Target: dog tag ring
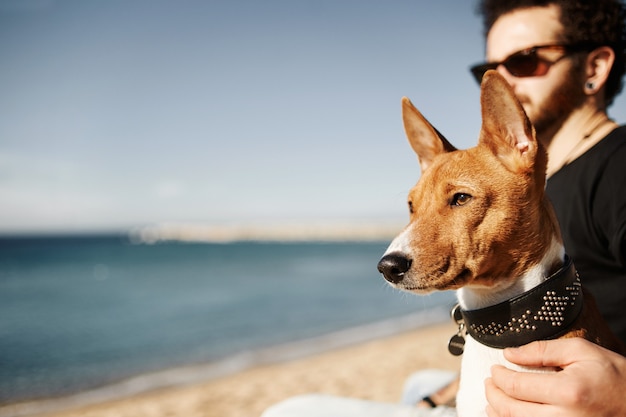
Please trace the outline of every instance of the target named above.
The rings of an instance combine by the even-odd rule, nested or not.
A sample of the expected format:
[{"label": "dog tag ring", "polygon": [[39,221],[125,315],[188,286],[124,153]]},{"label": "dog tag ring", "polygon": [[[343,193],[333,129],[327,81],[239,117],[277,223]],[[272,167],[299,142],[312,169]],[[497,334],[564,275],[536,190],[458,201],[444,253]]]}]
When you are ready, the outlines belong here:
[{"label": "dog tag ring", "polygon": [[459,304],[456,304],[451,310],[450,314],[453,321],[458,325],[459,325],[464,322],[463,319],[460,306]]}]

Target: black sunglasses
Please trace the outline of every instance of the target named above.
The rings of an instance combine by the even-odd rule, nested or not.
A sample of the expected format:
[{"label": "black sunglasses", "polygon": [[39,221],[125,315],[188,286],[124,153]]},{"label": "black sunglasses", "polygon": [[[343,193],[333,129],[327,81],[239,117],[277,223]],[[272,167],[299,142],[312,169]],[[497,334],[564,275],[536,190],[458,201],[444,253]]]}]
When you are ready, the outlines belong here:
[{"label": "black sunglasses", "polygon": [[[492,62],[484,63],[472,66],[470,70],[477,82],[480,84],[486,71],[496,69],[502,64],[509,73],[515,77],[524,77],[541,76],[546,74],[551,66],[566,57],[574,53],[593,50],[595,46],[588,43],[582,43],[573,45],[549,45],[535,46],[518,51],[510,55],[504,60],[500,62]],[[560,50],[565,53],[555,60],[551,61],[539,56],[537,51],[546,50]]]}]

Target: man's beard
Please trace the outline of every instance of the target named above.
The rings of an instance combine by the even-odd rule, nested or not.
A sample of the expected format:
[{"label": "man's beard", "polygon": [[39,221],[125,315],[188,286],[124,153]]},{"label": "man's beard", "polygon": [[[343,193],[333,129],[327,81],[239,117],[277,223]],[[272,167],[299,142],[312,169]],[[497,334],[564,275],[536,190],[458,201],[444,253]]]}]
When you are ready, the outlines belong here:
[{"label": "man's beard", "polygon": [[[582,87],[584,83],[581,70],[573,67],[570,72],[546,99],[536,107],[536,114],[529,116],[535,128],[537,135],[540,137],[547,135],[552,136],[560,128],[562,124],[570,115],[575,110],[582,105],[586,98],[585,94]],[[522,104],[525,99],[522,98]]]}]

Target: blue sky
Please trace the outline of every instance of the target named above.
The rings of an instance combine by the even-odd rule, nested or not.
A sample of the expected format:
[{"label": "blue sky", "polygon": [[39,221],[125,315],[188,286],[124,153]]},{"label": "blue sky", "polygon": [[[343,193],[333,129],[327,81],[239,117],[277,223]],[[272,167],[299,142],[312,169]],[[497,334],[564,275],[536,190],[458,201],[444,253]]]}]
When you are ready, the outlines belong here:
[{"label": "blue sky", "polygon": [[[420,175],[417,163],[405,139],[400,118],[400,98],[405,94],[458,148],[473,146],[479,129],[479,90],[466,68],[484,57],[480,19],[474,12],[473,0],[418,1],[330,0],[228,0],[216,1],[110,0],[106,1],[0,0],[0,233],[106,231],[160,223],[249,224],[280,224],[286,222],[367,222],[406,221],[405,195]],[[623,123],[626,102],[622,95],[609,113]]]}]

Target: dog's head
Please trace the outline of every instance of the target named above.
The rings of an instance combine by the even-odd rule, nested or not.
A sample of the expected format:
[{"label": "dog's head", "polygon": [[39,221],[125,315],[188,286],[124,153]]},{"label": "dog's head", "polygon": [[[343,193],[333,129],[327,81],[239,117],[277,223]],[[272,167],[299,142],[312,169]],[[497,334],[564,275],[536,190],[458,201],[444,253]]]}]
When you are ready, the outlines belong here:
[{"label": "dog's head", "polygon": [[491,288],[503,279],[516,277],[523,271],[540,261],[558,230],[555,218],[544,196],[547,155],[535,137],[534,130],[525,113],[506,80],[495,71],[485,73],[481,88],[482,126],[477,147],[466,150],[455,150],[406,98],[402,98],[402,111],[405,130],[411,146],[416,153],[422,170],[421,178],[408,195],[410,223],[399,236],[394,239],[377,267],[388,281],[399,288],[419,293],[459,288],[467,285]]}]

